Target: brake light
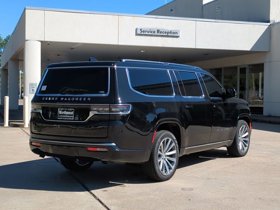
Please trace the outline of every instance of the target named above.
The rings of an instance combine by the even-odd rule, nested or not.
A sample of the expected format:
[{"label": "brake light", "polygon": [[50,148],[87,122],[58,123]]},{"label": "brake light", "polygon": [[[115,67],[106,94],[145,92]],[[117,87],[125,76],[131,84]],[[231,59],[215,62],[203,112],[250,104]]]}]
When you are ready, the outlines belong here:
[{"label": "brake light", "polygon": [[99,147],[89,147],[88,146],[87,151],[92,152],[106,152],[109,150],[107,148]]},{"label": "brake light", "polygon": [[33,142],[31,142],[31,145],[37,147],[41,147],[41,143]]},{"label": "brake light", "polygon": [[129,104],[96,104],[91,106],[91,111],[95,112],[97,114],[121,114],[126,115],[124,114],[129,114],[131,110],[131,105]]}]

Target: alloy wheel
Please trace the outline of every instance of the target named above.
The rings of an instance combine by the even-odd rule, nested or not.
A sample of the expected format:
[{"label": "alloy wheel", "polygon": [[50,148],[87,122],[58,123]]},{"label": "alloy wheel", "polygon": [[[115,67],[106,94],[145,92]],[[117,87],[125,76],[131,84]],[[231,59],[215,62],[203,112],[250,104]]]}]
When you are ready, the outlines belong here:
[{"label": "alloy wheel", "polygon": [[239,129],[238,138],[238,145],[239,149],[242,153],[246,153],[247,149],[248,151],[249,146],[250,136],[249,132],[249,128],[247,124],[243,124]]},{"label": "alloy wheel", "polygon": [[176,146],[174,140],[168,137],[162,140],[158,149],[158,153],[157,160],[160,172],[164,175],[168,175],[172,173],[175,169],[177,164],[177,153]]}]

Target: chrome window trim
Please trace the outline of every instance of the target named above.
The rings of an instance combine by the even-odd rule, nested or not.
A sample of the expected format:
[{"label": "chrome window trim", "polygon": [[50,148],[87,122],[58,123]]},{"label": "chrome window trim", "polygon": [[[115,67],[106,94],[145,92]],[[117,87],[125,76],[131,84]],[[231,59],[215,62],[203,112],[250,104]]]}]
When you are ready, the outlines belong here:
[{"label": "chrome window trim", "polygon": [[130,78],[129,71],[130,67],[126,67],[125,70],[126,68],[126,73],[128,81],[129,87],[132,91],[140,95],[148,97],[166,98],[173,98],[175,97],[175,93],[173,84],[170,73],[170,70],[166,69],[156,68],[149,68],[145,67],[147,68],[137,67],[132,67],[135,69],[155,69],[161,71],[167,71],[169,78],[172,89],[173,94],[171,95],[151,95],[142,93],[136,90],[132,87]]},{"label": "chrome window trim", "polygon": [[40,113],[40,114],[42,118],[46,121],[51,122],[63,122],[68,123],[66,122],[75,123],[82,123],[87,122],[90,118],[96,114],[96,112],[92,111],[89,112],[89,116],[83,121],[67,120],[52,120],[44,118],[44,117],[41,110]]},{"label": "chrome window trim", "polygon": [[209,76],[216,81],[221,88],[222,90],[226,90],[225,89],[221,84],[220,82],[216,80],[217,79],[210,74],[204,73],[199,73],[204,85],[206,91],[209,98],[216,98],[220,99],[222,97],[212,97],[210,96],[206,85],[202,75],[206,75]]},{"label": "chrome window trim", "polygon": [[[69,66],[67,67],[59,67],[47,68],[41,81],[38,87],[36,92],[36,96],[57,96],[74,97],[80,96],[89,97],[95,96],[98,97],[102,97],[109,96],[110,92],[110,85],[111,81],[110,72],[110,67],[108,66],[77,66],[73,67]],[[50,69],[67,69],[69,68],[107,68],[108,70],[108,83],[107,88],[108,88],[106,93],[102,94],[43,94],[39,93],[41,89],[43,82],[44,81],[47,74]]]},{"label": "chrome window trim", "polygon": [[[199,77],[197,72],[185,70],[173,70],[173,73],[176,79],[178,87],[179,87],[180,96],[184,98],[195,98],[200,99],[205,98],[205,95],[202,87],[201,84]],[[179,73],[179,71],[192,73],[195,74],[196,77],[201,91],[201,93],[203,95],[199,96],[184,96],[181,91],[180,86],[178,82],[179,81],[176,75],[176,71],[178,71]]]}]

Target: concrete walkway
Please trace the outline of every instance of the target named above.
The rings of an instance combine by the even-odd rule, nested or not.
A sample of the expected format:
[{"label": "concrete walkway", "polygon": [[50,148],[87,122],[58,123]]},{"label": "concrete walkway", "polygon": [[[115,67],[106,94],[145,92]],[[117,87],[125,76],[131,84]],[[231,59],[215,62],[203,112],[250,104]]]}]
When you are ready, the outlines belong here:
[{"label": "concrete walkway", "polygon": [[38,209],[101,209],[105,208],[79,183],[74,179],[72,175],[65,170],[55,159],[51,158],[41,159],[34,155],[29,150],[28,141],[29,137],[25,130],[18,128],[1,128],[0,129],[0,152],[1,156],[0,161],[0,210],[15,209],[27,210]]},{"label": "concrete walkway", "polygon": [[229,158],[225,149],[214,150],[184,157],[180,159],[179,167],[174,177],[169,181],[161,183],[152,183],[143,173],[140,166],[120,164],[107,164],[95,163],[91,169],[82,173],[71,173],[66,170],[53,158],[42,159],[30,152],[28,144],[28,130],[20,128],[0,128],[0,209],[24,209],[28,210],[49,209],[182,209],[279,209],[280,203],[280,158],[279,154],[280,148],[280,125],[255,123],[250,151],[245,158]]}]

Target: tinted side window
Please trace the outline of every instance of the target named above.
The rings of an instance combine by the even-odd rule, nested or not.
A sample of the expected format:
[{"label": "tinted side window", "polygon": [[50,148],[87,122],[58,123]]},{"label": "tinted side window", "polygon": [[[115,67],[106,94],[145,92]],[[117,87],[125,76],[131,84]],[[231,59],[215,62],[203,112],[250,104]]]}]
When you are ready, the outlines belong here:
[{"label": "tinted side window", "polygon": [[215,79],[208,75],[202,74],[202,77],[205,84],[207,90],[210,97],[221,97],[223,94],[223,89]]},{"label": "tinted side window", "polygon": [[183,71],[176,71],[176,77],[177,77],[181,92],[183,96],[201,96],[202,94],[202,93],[197,77],[195,73]]},{"label": "tinted side window", "polygon": [[169,96],[173,95],[173,90],[170,77],[167,70],[145,69],[130,69],[128,70],[129,74],[130,82],[133,89],[141,93],[150,95],[154,95]]}]

